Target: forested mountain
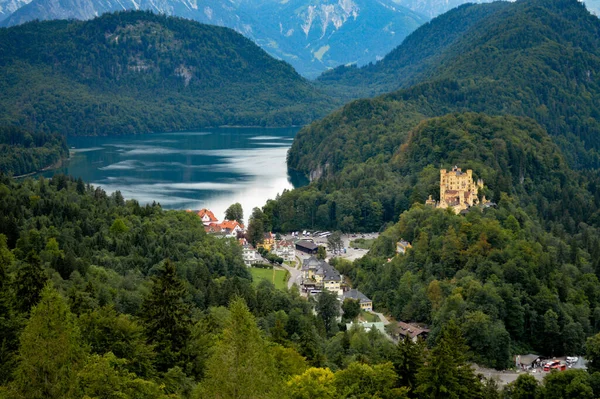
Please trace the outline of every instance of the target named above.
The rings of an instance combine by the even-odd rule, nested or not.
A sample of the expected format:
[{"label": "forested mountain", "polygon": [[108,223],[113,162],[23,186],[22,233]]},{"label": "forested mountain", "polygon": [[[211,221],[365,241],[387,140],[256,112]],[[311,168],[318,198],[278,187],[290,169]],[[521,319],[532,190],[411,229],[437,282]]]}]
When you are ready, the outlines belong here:
[{"label": "forested mountain", "polygon": [[[597,117],[600,113],[598,101],[600,77],[594,72],[599,70],[600,21],[586,11],[582,4],[574,0],[525,0],[515,3],[498,3],[463,6],[435,20],[411,36],[392,56],[411,58],[411,54],[422,54],[424,68],[409,65],[424,81],[407,88],[372,99],[356,100],[298,132],[288,156],[288,166],[311,178],[314,183],[299,190],[284,193],[279,199],[266,205],[265,209],[273,215],[273,226],[284,230],[311,227],[327,229],[377,231],[387,222],[394,221],[415,202],[423,202],[429,194],[436,194],[432,186],[426,185],[441,166],[433,163],[428,176],[399,173],[395,160],[400,149],[420,122],[450,113],[472,111],[494,115],[516,115],[534,118],[558,146],[568,166],[575,169],[594,170],[599,167],[600,127]],[[579,222],[589,222],[580,210],[570,210],[562,222],[573,232]],[[580,185],[593,196],[598,197],[596,171],[577,174],[590,180]],[[418,38],[442,50],[442,59],[424,50],[429,46],[419,44]],[[473,15],[477,28],[458,22],[466,15]],[[455,36],[435,27],[443,22],[439,27],[455,25]],[[553,215],[563,213],[563,204],[554,208]],[[468,157],[452,161],[459,164],[469,161]],[[409,45],[414,39],[415,52],[411,53]],[[446,151],[460,151],[457,147]]]},{"label": "forested mountain", "polygon": [[[584,339],[600,329],[598,293],[598,278],[600,274],[599,205],[597,189],[591,194],[584,178],[569,170],[558,149],[544,132],[531,121],[510,117],[491,117],[474,114],[458,114],[424,121],[414,130],[393,161],[400,175],[409,176],[416,186],[414,190],[434,193],[439,187],[439,168],[457,164],[472,169],[477,178],[483,178],[489,195],[498,203],[498,207],[472,209],[466,216],[417,204],[401,215],[399,222],[382,234],[367,257],[358,262],[349,270],[352,281],[398,318],[426,322],[438,329],[452,318],[458,321],[476,360],[495,367],[509,367],[511,350],[542,353],[549,356],[583,352]],[[411,242],[413,246],[406,256],[395,256],[395,243],[402,238]]]},{"label": "forested mountain", "polygon": [[195,0],[33,0],[30,4],[24,5],[0,22],[0,26],[12,26],[33,20],[64,19],[90,19],[107,12],[130,10],[148,10],[158,13],[187,18],[208,24],[224,26],[234,29],[251,39],[272,55],[291,64],[304,76],[315,77],[328,68],[350,63],[366,64],[381,58],[401,42],[409,33],[429,19],[389,0],[381,0],[374,2],[362,0],[328,0],[324,1],[302,0],[281,1],[275,0],[262,1],[256,0],[229,1]]},{"label": "forested mountain", "polygon": [[32,133],[16,127],[0,126],[0,172],[6,174],[10,174],[14,176],[19,176],[39,171],[45,168],[49,168],[59,164],[69,156],[69,153],[65,137],[57,133],[52,134],[40,133]]},{"label": "forested mountain", "polygon": [[73,135],[98,135],[180,130],[205,126],[236,125],[286,126],[307,123],[331,109],[331,102],[284,62],[275,60],[248,39],[231,30],[176,18],[156,15],[148,12],[123,12],[106,15],[90,21],[62,21],[34,22],[0,31],[0,123],[15,124],[34,131],[50,131]]},{"label": "forested mountain", "polygon": [[[370,103],[375,107],[383,100],[391,108],[396,101],[426,116],[438,116],[448,112],[468,110],[493,114],[511,114],[532,117],[544,126],[564,150],[570,165],[578,168],[599,166],[600,128],[597,117],[600,113],[600,104],[594,99],[600,95],[600,76],[596,72],[600,66],[600,20],[589,14],[582,4],[574,0],[555,0],[551,1],[524,0],[514,3],[498,3],[462,6],[436,19],[413,34],[382,62],[369,68],[350,71],[347,82],[379,91],[401,86],[412,86]],[[319,165],[331,164],[330,160],[313,156],[303,159],[302,152],[307,151],[314,155],[331,153],[320,148],[332,141],[315,139],[308,146],[311,150],[301,149],[303,141],[316,136],[307,129],[298,135],[298,139],[290,154],[290,167],[308,174]],[[361,119],[361,110],[370,108],[364,101],[347,106],[342,112],[356,120]],[[337,134],[335,129],[327,129],[333,136]]]}]

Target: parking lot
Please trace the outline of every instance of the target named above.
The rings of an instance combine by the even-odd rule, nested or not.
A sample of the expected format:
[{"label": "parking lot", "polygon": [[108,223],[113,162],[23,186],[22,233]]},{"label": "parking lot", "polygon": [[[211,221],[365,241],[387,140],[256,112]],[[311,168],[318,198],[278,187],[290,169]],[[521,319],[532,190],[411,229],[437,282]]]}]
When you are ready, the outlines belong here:
[{"label": "parking lot", "polygon": [[[350,233],[348,234],[343,234],[342,237],[343,246],[346,250],[339,254],[335,254],[328,250],[327,255],[328,259],[335,256],[338,256],[351,261],[358,259],[365,255],[368,251],[364,249],[355,249],[350,246],[350,242],[358,238],[373,239],[377,238],[380,234],[376,233]],[[290,234],[284,235],[282,237],[287,240],[291,240],[304,239],[312,241],[316,244],[328,248],[327,238],[312,235],[303,236],[303,232],[299,232],[298,237],[294,237]],[[309,256],[305,255],[297,251],[297,254],[303,259]]]}]

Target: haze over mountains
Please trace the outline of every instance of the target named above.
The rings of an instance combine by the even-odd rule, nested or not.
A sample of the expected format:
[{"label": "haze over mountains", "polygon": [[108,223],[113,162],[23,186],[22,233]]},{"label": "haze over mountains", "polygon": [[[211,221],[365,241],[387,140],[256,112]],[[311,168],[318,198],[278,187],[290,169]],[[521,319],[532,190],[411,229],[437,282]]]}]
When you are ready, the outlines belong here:
[{"label": "haze over mountains", "polygon": [[205,23],[233,28],[253,40],[272,55],[290,63],[303,75],[315,77],[327,68],[349,63],[365,64],[381,58],[401,42],[409,33],[429,19],[389,0],[370,1],[366,0],[329,0],[318,2],[302,0],[280,1],[270,0],[266,1],[248,0],[231,1],[186,0],[35,0],[5,18],[0,25],[12,26],[36,19],[90,19],[103,13],[132,9],[150,10],[154,12],[183,17]]}]

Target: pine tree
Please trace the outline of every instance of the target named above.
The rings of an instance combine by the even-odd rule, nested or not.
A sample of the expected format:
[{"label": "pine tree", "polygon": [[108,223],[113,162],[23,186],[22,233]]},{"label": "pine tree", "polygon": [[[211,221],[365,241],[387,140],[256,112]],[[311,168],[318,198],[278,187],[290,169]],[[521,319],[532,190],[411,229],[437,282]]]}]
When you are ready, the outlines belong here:
[{"label": "pine tree", "polygon": [[415,392],[420,397],[435,399],[456,399],[481,398],[483,386],[468,363],[465,356],[469,349],[465,342],[460,329],[454,320],[450,321],[442,330],[441,335],[427,360],[426,365],[421,368],[417,375],[418,386]]},{"label": "pine tree", "polygon": [[271,351],[263,338],[254,318],[242,298],[238,298],[233,300],[230,306],[230,315],[221,337],[215,346],[213,354],[207,363],[205,381],[196,393],[198,398],[242,398],[247,399],[280,398],[283,387],[283,382],[279,377]]},{"label": "pine tree", "polygon": [[413,392],[417,386],[417,375],[419,371],[423,366],[423,356],[422,356],[424,345],[413,342],[410,337],[406,337],[403,339],[399,340],[392,358],[392,360],[398,379],[397,387],[409,387],[410,389],[409,397],[416,397]]},{"label": "pine tree", "polygon": [[24,313],[28,313],[34,305],[36,305],[47,280],[46,274],[41,264],[41,259],[34,251],[30,251],[27,256],[26,260],[21,264],[16,273],[14,284],[17,303],[17,310]]},{"label": "pine tree", "polygon": [[19,362],[15,375],[14,388],[24,397],[32,399],[62,399],[72,397],[73,382],[77,371],[85,362],[87,355],[87,351],[81,339],[74,315],[70,312],[66,302],[58,292],[47,285],[42,291],[39,303],[31,311],[31,316],[20,338],[19,357]]},{"label": "pine tree", "polygon": [[186,300],[187,292],[185,285],[177,276],[175,264],[168,259],[163,268],[157,276],[153,278],[153,285],[150,293],[143,304],[141,317],[145,325],[149,343],[155,345],[155,350],[157,354],[156,363],[156,369],[161,372],[165,372],[183,361],[185,356],[184,350],[190,337],[191,319],[191,309]]},{"label": "pine tree", "polygon": [[9,280],[8,270],[14,262],[14,257],[8,249],[6,236],[0,234],[0,384],[8,381],[14,368],[15,362],[15,354],[18,348],[18,333],[22,327],[20,321],[14,313],[13,308],[13,298]]}]

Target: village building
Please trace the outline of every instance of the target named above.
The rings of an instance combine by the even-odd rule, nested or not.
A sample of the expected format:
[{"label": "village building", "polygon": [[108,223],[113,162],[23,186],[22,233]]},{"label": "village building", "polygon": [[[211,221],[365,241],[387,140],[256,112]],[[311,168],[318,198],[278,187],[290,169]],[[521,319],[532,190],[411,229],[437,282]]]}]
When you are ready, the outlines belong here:
[{"label": "village building", "polygon": [[205,208],[197,212],[198,217],[200,218],[205,226],[207,226],[211,224],[218,224],[219,222],[218,220],[213,213],[213,212]]},{"label": "village building", "polygon": [[339,272],[332,266],[328,263],[313,256],[308,259],[305,259],[302,266],[302,270],[303,285],[305,290],[309,289],[308,287],[313,290],[315,289],[320,290],[324,289],[334,293],[340,296],[343,294],[341,287],[343,279]]},{"label": "village building", "polygon": [[368,311],[372,311],[373,309],[372,300],[365,295],[361,292],[355,289],[351,289],[345,292],[342,296],[342,301],[349,299],[355,300],[359,302],[361,310]]},{"label": "village building", "polygon": [[294,243],[290,241],[283,240],[275,241],[272,249],[272,253],[282,258],[286,261],[290,261],[291,262],[295,261],[296,256]]},{"label": "village building", "polygon": [[257,245],[258,248],[263,248],[268,251],[270,252],[275,242],[275,236],[270,232],[268,232],[263,234],[263,242]]},{"label": "village building", "polygon": [[402,239],[401,240],[397,242],[396,249],[396,253],[399,254],[405,254],[408,248],[412,248],[412,245],[408,242]]},{"label": "village building", "polygon": [[[469,168],[465,173],[458,166],[454,166],[450,171],[443,169],[440,170],[440,198],[439,202],[434,201],[430,195],[425,204],[435,206],[442,209],[453,208],[457,214],[475,205],[479,204],[479,197],[478,199],[479,190],[483,188],[483,182],[480,178],[475,182],[473,179],[473,171]],[[483,203],[488,202],[483,198]]]},{"label": "village building", "polygon": [[411,324],[403,322],[394,322],[396,323],[391,323],[388,327],[391,337],[396,340],[402,339],[407,337],[408,338],[415,342],[420,338],[425,340],[429,333],[429,329],[424,328]]},{"label": "village building", "polygon": [[235,221],[224,220],[223,222],[219,224],[220,229],[221,227],[222,232],[228,236],[235,237],[239,234],[244,232],[244,226],[238,222],[234,220]]},{"label": "village building", "polygon": [[296,249],[296,250],[310,255],[314,255],[318,252],[318,247],[314,242],[306,240],[300,240],[295,243]]}]

